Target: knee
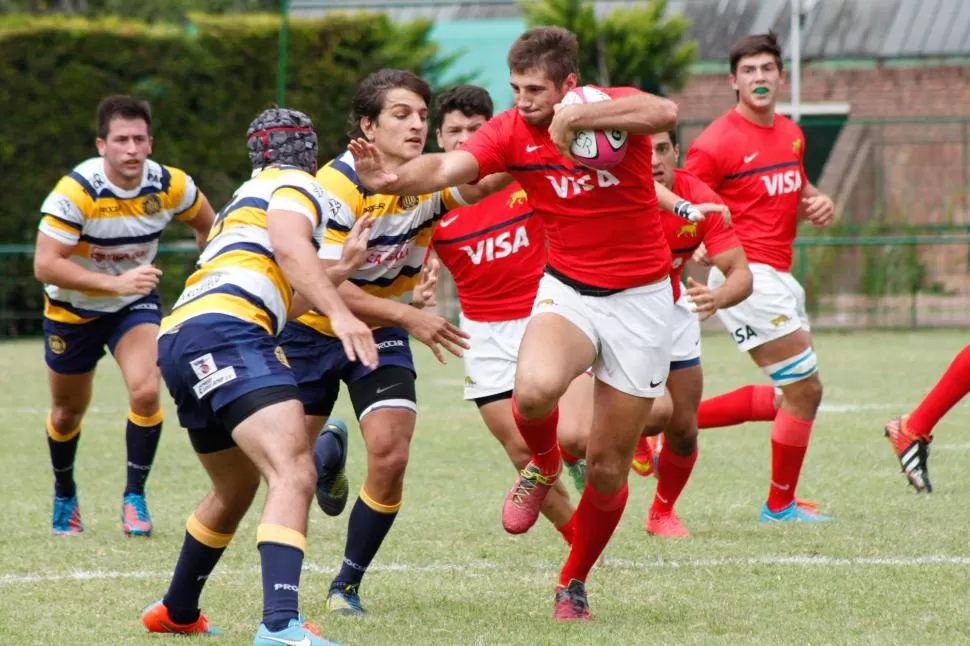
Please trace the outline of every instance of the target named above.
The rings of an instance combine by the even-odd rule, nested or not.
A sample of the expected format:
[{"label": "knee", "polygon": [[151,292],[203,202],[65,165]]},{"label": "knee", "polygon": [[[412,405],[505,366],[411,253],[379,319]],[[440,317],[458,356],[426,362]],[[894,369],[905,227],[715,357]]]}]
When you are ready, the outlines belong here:
[{"label": "knee", "polygon": [[664,433],[665,448],[669,448],[679,455],[689,455],[696,449],[698,433],[696,421],[696,414],[680,414],[674,413]]},{"label": "knee", "polygon": [[308,446],[306,451],[302,451],[289,460],[285,468],[277,469],[272,473],[266,475],[267,483],[270,489],[283,489],[290,495],[302,498],[310,498],[315,487],[317,475]]},{"label": "knee", "polygon": [[820,405],[823,394],[823,386],[820,378],[816,372],[810,377],[790,385],[783,389],[783,393],[784,399],[788,400],[796,409],[806,415],[814,415]]},{"label": "knee", "polygon": [[158,411],[160,407],[159,394],[159,380],[156,378],[149,378],[140,381],[132,387],[129,393],[129,398],[130,408],[139,415],[148,416],[152,415]]},{"label": "knee", "polygon": [[402,441],[390,441],[377,444],[370,449],[369,470],[372,474],[390,480],[398,480],[403,477],[409,460],[409,443]]},{"label": "knee", "polygon": [[527,419],[538,419],[548,414],[554,409],[565,390],[554,376],[544,374],[538,371],[528,372],[524,371],[516,376],[514,394],[516,407],[521,415]]},{"label": "knee", "polygon": [[83,417],[84,411],[83,407],[67,404],[55,404],[51,409],[49,419],[49,425],[56,434],[61,436],[69,434],[80,426]]},{"label": "knee", "polygon": [[619,489],[627,479],[630,467],[629,458],[625,459],[620,454],[609,454],[587,455],[587,462],[586,471],[588,482],[597,490],[604,493],[608,493]]}]

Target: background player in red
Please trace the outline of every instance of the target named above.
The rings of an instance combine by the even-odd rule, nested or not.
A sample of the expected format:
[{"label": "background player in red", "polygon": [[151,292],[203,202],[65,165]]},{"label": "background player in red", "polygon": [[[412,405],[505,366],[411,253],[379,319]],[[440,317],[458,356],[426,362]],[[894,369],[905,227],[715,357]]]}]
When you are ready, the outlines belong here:
[{"label": "background player in red", "polygon": [[[465,352],[465,399],[475,402],[487,427],[504,448],[518,471],[526,467],[531,455],[514,421],[511,402],[519,346],[527,324],[546,260],[545,232],[540,218],[534,214],[520,185],[514,183],[476,204],[452,211],[442,219],[432,238],[433,249],[453,277],[461,310],[461,328],[469,334],[470,349]],[[446,152],[457,149],[493,116],[493,103],[486,89],[472,85],[460,85],[437,96],[435,112],[441,122],[437,132],[438,145]],[[578,376],[562,399],[558,433],[560,444],[565,444],[573,463],[568,469],[580,493],[585,485],[585,459],[585,441],[592,415],[592,383],[588,374]],[[555,483],[541,511],[571,543],[573,509],[562,483]]]},{"label": "background player in red", "polygon": [[[508,56],[515,107],[491,120],[457,151],[422,156],[388,173],[375,148],[359,140],[351,142],[360,178],[371,190],[394,193],[418,193],[477,180],[494,172],[509,171],[527,192],[529,202],[545,223],[548,246],[547,265],[519,352],[513,398],[515,420],[533,456],[508,495],[503,511],[503,526],[512,534],[529,530],[562,467],[556,437],[559,412],[557,403],[574,379],[592,365],[595,378],[592,426],[586,452],[588,481],[576,513],[576,535],[557,587],[554,615],[561,620],[590,618],[584,580],[617,526],[628,497],[627,477],[635,443],[655,398],[662,396],[670,362],[672,295],[669,280],[671,257],[665,238],[654,185],[650,180],[650,134],[669,130],[676,124],[677,108],[671,101],[629,88],[604,89],[612,101],[556,107],[578,80],[578,45],[575,35],[559,27],[536,27],[525,32],[511,46]],[[623,162],[607,171],[580,167],[566,156],[576,130],[616,129],[630,133]]]},{"label": "background player in red", "polygon": [[[675,301],[672,329],[673,347],[667,388],[672,407],[669,419],[649,420],[646,427],[663,430],[664,444],[657,461],[657,490],[646,520],[646,532],[665,537],[686,537],[689,533],[672,510],[689,478],[697,457],[697,410],[703,391],[703,372],[700,364],[701,348],[700,322],[712,316],[720,309],[738,304],[751,294],[752,278],[745,255],[737,238],[721,213],[709,213],[703,222],[689,223],[669,212],[664,212],[664,228],[673,256],[671,280]],[[653,155],[653,179],[680,197],[694,203],[721,203],[720,198],[703,182],[686,171],[676,168],[680,153],[675,130],[652,135]],[[725,276],[724,284],[713,290],[691,278],[687,279],[687,289],[682,289],[681,278],[684,266],[703,241],[715,265]],[[649,417],[663,416],[662,406],[656,406]],[[638,453],[646,443],[645,436],[638,446]]]},{"label": "background player in red", "polygon": [[[819,228],[830,225],[834,218],[833,202],[807,181],[803,165],[805,138],[799,126],[775,111],[782,75],[781,50],[774,33],[746,37],[732,48],[730,81],[738,100],[737,106],[711,124],[692,142],[684,165],[722,197],[732,212],[733,225],[752,269],[753,295],[737,306],[720,310],[716,313],[742,351],[746,351],[783,393],[783,400],[771,428],[772,464],[769,495],[758,519],[763,522],[829,520],[798,504],[794,494],[822,393],[805,305],[804,290],[790,273],[793,243],[800,216]],[[716,267],[712,269],[707,284],[715,289],[723,284],[724,276]],[[721,398],[720,405],[728,409],[734,406],[730,398]]]}]

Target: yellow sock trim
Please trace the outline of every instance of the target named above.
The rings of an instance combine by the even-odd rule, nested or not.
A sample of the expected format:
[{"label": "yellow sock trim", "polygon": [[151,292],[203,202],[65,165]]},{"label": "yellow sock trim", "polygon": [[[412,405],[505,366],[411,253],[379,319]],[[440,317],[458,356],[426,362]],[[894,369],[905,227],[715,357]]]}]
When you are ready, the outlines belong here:
[{"label": "yellow sock trim", "polygon": [[361,499],[370,508],[379,513],[387,514],[396,513],[401,507],[403,500],[390,504],[380,503],[370,496],[362,486],[359,494]]},{"label": "yellow sock trim", "polygon": [[157,412],[149,416],[143,416],[139,415],[130,409],[128,413],[128,419],[136,425],[144,427],[150,427],[158,425],[162,423],[164,418],[163,410],[160,407]]},{"label": "yellow sock trim", "polygon": [[227,547],[233,538],[233,534],[227,534],[219,533],[209,529],[201,523],[193,512],[188,519],[186,523],[186,530],[191,536],[207,547],[218,549]]},{"label": "yellow sock trim", "polygon": [[268,542],[291,546],[305,552],[307,547],[307,540],[305,536],[296,530],[281,525],[269,524],[260,524],[257,529],[257,544]]},{"label": "yellow sock trim", "polygon": [[79,426],[66,434],[62,435],[53,426],[50,415],[48,415],[46,422],[46,427],[49,437],[56,442],[66,442],[76,437],[81,432],[81,427]]}]

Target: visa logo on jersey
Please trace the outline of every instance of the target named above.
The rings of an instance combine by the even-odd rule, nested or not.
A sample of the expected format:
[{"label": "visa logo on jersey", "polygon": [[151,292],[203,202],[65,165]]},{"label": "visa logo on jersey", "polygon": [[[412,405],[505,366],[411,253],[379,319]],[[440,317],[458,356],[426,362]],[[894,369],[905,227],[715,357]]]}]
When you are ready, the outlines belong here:
[{"label": "visa logo on jersey", "polygon": [[547,175],[546,178],[550,181],[557,196],[562,199],[568,199],[597,188],[606,188],[617,185],[621,182],[612,174],[604,170],[596,170],[595,173],[585,173],[579,176],[567,175],[555,176]]},{"label": "visa logo on jersey", "polygon": [[770,197],[800,192],[802,188],[802,182],[801,173],[797,170],[788,170],[790,171],[779,172],[766,175],[760,177],[765,186]]},{"label": "visa logo on jersey", "polygon": [[469,256],[473,264],[478,265],[483,261],[488,262],[498,259],[504,258],[517,252],[530,244],[525,226],[519,225],[514,232],[506,231],[498,235],[487,238],[483,240],[479,240],[474,248],[468,245],[461,247]]}]

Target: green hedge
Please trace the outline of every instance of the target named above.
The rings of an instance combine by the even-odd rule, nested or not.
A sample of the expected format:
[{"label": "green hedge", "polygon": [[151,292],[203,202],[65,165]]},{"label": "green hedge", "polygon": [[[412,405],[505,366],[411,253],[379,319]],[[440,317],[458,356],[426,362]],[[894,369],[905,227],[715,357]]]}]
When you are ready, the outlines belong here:
[{"label": "green hedge", "polygon": [[[85,158],[95,155],[94,110],[101,97],[111,94],[132,94],[152,101],[155,134],[154,159],[190,173],[218,210],[249,172],[244,137],[248,124],[261,109],[275,102],[279,19],[271,16],[193,16],[191,26],[141,23],[114,19],[96,20],[15,16],[0,20],[0,135],[0,192],[4,197],[4,210],[0,219],[0,244],[34,243],[39,205],[58,179]],[[436,58],[437,48],[428,40],[430,22],[396,25],[380,14],[335,15],[322,20],[290,22],[286,105],[309,113],[319,133],[322,160],[331,157],[344,146],[352,95],[359,80],[381,67],[406,68],[422,74],[434,84],[449,62]],[[0,305],[19,311],[39,311],[41,287],[28,281],[5,280]],[[177,295],[185,269],[184,258],[171,257],[164,287],[167,302]],[[0,279],[16,279],[30,274],[30,258],[4,258]],[[0,334],[35,333],[37,322],[7,321]],[[187,236],[186,229],[174,224],[163,241]]]}]

